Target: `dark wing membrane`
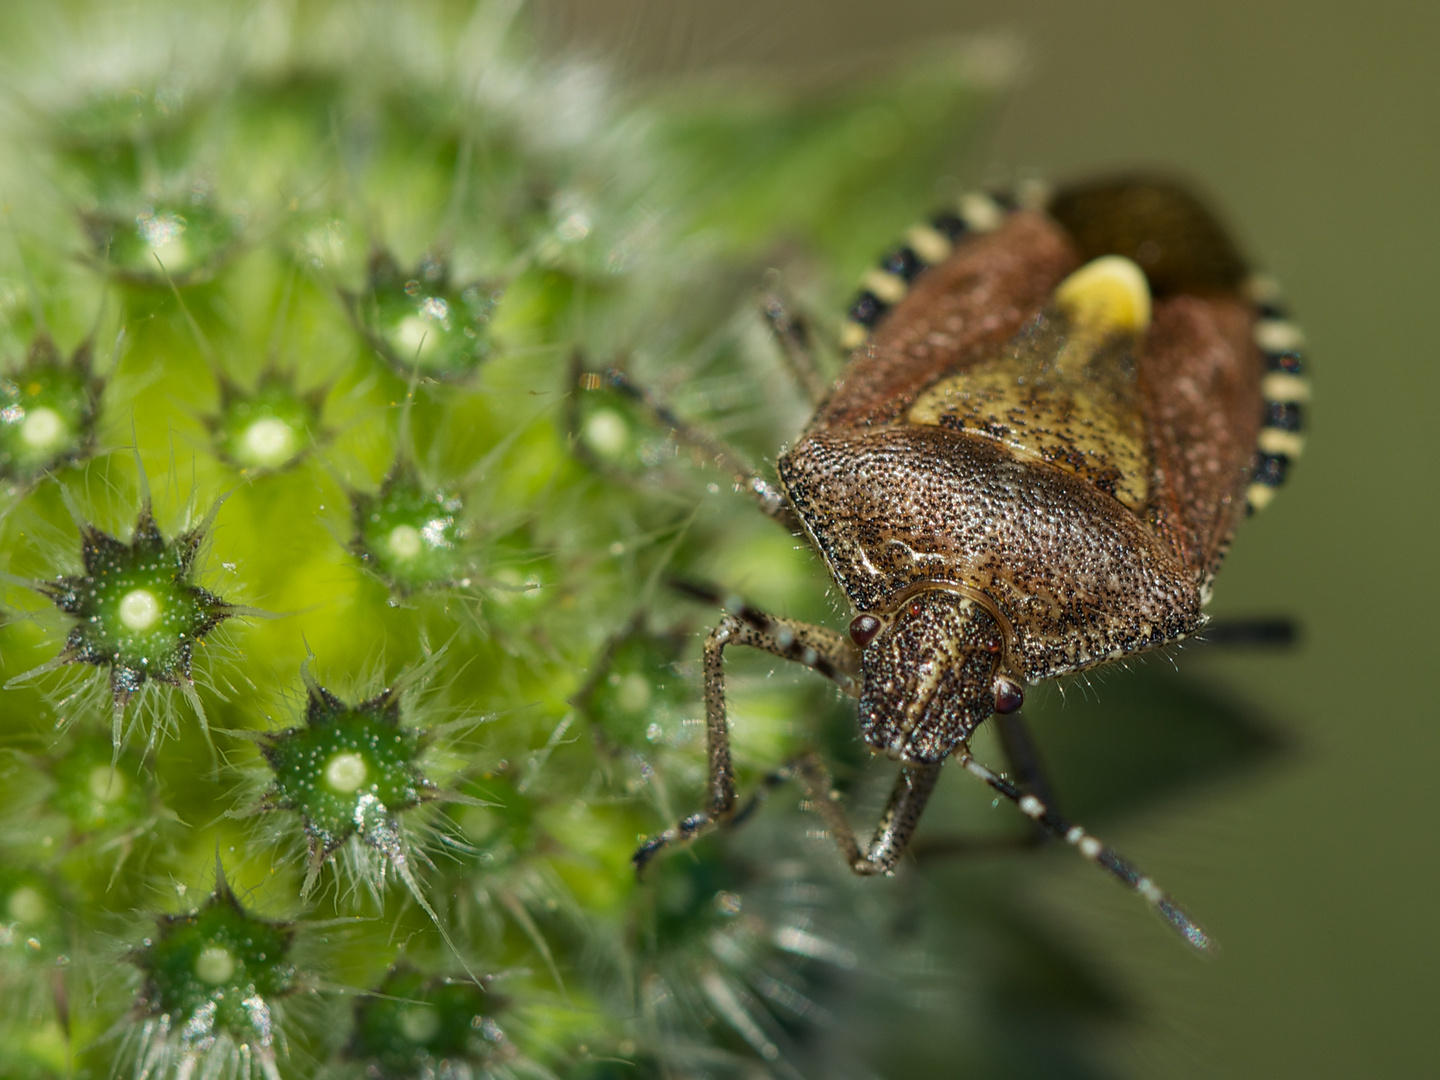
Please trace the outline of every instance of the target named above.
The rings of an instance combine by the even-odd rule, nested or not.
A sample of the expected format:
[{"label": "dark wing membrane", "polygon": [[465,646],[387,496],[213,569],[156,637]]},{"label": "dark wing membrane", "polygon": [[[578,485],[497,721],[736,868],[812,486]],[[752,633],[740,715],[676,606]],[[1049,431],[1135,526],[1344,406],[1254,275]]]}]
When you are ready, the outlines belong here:
[{"label": "dark wing membrane", "polygon": [[1245,261],[1218,220],[1190,191],[1164,178],[1133,174],[1067,185],[1054,193],[1047,208],[1052,218],[1064,226],[1085,262],[1104,255],[1120,255],[1135,261],[1145,272],[1154,296],[1184,295],[1238,294],[1248,273]]},{"label": "dark wing membrane", "polygon": [[960,246],[949,260],[925,272],[875,331],[873,339],[857,349],[838,383],[812,422],[812,428],[882,424],[899,420],[923,389],[945,375],[952,374],[996,354],[1045,303],[1056,284],[1079,265],[1078,257],[1062,230],[1039,213],[1020,211],[1009,216],[999,227]]}]

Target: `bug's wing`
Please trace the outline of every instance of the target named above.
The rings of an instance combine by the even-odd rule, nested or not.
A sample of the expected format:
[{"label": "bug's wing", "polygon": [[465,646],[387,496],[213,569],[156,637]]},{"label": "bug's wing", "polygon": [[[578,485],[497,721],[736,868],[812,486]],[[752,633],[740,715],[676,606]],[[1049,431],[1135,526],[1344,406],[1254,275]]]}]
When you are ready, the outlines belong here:
[{"label": "bug's wing", "polygon": [[1139,363],[1139,383],[1152,469],[1148,506],[1149,524],[1192,572],[1203,589],[1212,578],[1242,515],[1265,404],[1261,391],[1264,361],[1254,342],[1255,313],[1242,294],[1249,273],[1244,259],[1221,224],[1192,192],[1164,178],[1138,175],[1098,179],[1060,189],[1048,207],[1085,259],[1122,254],[1143,268],[1155,299],[1153,320]]},{"label": "bug's wing", "polygon": [[1244,513],[1253,457],[1263,417],[1262,360],[1252,340],[1254,317],[1249,305],[1237,297],[1176,296],[1159,302],[1140,366],[1140,387],[1152,462],[1152,478],[1149,509],[1151,526],[1191,570],[1202,588],[1209,585]]},{"label": "bug's wing", "polygon": [[901,420],[920,392],[943,376],[960,372],[997,353],[1046,302],[1056,285],[1080,264],[1074,249],[1062,230],[1041,214],[1021,210],[1008,216],[997,229],[966,241],[947,261],[926,271],[878,327],[872,339],[857,350],[831,394],[812,422],[812,427],[868,426]]}]

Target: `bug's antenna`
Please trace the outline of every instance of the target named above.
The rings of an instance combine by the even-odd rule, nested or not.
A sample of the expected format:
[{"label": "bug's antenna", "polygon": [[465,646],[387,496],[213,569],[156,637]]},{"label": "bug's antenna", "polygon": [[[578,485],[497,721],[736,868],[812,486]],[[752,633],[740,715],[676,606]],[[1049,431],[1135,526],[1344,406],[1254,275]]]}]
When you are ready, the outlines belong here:
[{"label": "bug's antenna", "polygon": [[1077,849],[1081,855],[1103,868],[1150,904],[1190,945],[1203,952],[1214,951],[1215,943],[1208,933],[1146,875],[1083,828],[1067,821],[1054,812],[1039,798],[1023,791],[1011,782],[978,762],[965,750],[956,753],[957,760],[965,770],[1017,805],[1021,812],[1051,833]]}]

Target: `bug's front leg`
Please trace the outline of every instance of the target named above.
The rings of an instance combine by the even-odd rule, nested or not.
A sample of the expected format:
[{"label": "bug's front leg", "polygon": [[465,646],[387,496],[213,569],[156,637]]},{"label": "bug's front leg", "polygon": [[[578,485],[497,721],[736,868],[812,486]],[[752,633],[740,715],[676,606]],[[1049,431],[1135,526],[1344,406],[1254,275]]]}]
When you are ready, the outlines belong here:
[{"label": "bug's front leg", "polygon": [[[749,812],[749,804],[737,814],[737,795],[731,754],[724,680],[724,650],[731,645],[745,645],[809,667],[851,692],[859,666],[858,649],[842,635],[816,625],[770,616],[740,603],[734,612],[725,614],[704,645],[704,669],[708,767],[708,795],[706,808],[643,842],[631,859],[639,873],[661,849],[676,842],[688,842]],[[757,799],[775,783],[786,778],[787,770],[781,770],[764,785]]]}]

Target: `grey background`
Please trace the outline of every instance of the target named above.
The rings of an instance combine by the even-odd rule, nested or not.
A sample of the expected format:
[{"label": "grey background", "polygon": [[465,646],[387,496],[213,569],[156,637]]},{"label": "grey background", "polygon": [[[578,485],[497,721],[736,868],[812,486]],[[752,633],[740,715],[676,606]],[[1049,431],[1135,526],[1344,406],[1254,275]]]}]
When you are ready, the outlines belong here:
[{"label": "grey background", "polygon": [[1190,670],[1208,669],[1276,720],[1293,744],[1287,756],[1262,772],[1185,797],[1113,837],[1201,916],[1224,946],[1218,959],[1200,962],[1158,935],[1136,933],[1131,901],[1083,867],[1062,876],[1056,911],[1130,990],[1140,1012],[1108,1049],[1121,1071],[1153,1077],[1414,1077],[1440,1072],[1435,1015],[1440,949],[1436,819],[1440,726],[1435,723],[1436,591],[1437,286],[1440,282],[1439,7],[1415,3],[1151,2],[975,2],[816,0],[579,0],[542,6],[540,24],[549,41],[609,53],[637,80],[711,68],[832,75],[891,46],[955,34],[1006,30],[1028,50],[1028,77],[1008,96],[971,160],[969,180],[1033,169],[1055,178],[1143,163],[1193,177],[1211,193],[1257,259],[1280,277],[1310,340],[1316,389],[1307,456],[1273,507],[1243,530],[1217,588],[1217,612],[1291,612],[1302,618],[1307,641],[1294,655],[1180,660]]}]

